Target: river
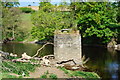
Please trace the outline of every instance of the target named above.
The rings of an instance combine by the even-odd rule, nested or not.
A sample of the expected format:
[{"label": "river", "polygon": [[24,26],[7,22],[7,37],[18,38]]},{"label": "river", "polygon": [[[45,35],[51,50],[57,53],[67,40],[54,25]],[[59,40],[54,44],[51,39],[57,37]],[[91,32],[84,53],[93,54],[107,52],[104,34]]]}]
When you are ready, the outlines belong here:
[{"label": "river", "polygon": [[[104,47],[93,47],[83,46],[82,48],[82,52],[84,56],[85,54],[86,58],[90,58],[90,59],[86,64],[88,67],[89,68],[93,71],[99,74],[101,78],[102,77],[103,79],[114,80],[119,80],[120,78],[120,52],[116,51],[113,49],[108,49]],[[21,43],[10,43],[6,44],[2,44],[2,50],[6,52],[18,54],[19,58],[20,57],[22,53],[26,52],[28,55],[33,56],[42,45],[37,44],[23,43],[25,44]],[[47,45],[40,53],[38,56],[42,56],[46,55],[53,54],[53,45]]]}]

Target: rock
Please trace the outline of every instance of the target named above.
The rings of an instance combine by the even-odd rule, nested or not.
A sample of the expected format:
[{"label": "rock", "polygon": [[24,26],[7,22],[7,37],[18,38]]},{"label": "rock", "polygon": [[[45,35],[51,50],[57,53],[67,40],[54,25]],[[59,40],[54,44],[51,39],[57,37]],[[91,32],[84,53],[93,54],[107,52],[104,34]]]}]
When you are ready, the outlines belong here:
[{"label": "rock", "polygon": [[118,49],[120,49],[120,44],[117,44]]},{"label": "rock", "polygon": [[65,65],[61,64],[55,64],[55,67],[63,67]]},{"label": "rock", "polygon": [[79,67],[71,67],[71,69],[75,70],[79,69]]},{"label": "rock", "polygon": [[17,57],[17,54],[10,53],[10,56],[15,57]]},{"label": "rock", "polygon": [[114,48],[117,43],[114,38],[112,39],[111,40],[107,45],[108,49],[110,47],[113,47]]},{"label": "rock", "polygon": [[0,54],[3,55],[9,55],[9,53],[8,52],[4,52],[0,50]]},{"label": "rock", "polygon": [[41,62],[42,65],[46,66],[50,66],[50,61],[47,59],[43,59]]},{"label": "rock", "polygon": [[26,53],[23,53],[22,56],[23,59],[31,59],[32,57],[27,55]]}]

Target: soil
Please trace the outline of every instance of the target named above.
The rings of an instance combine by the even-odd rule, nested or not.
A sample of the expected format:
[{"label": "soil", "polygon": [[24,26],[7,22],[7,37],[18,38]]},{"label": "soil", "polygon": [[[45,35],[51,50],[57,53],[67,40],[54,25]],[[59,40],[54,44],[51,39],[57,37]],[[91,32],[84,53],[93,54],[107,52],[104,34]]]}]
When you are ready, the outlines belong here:
[{"label": "soil", "polygon": [[40,66],[42,67],[37,67],[35,71],[36,72],[30,72],[29,76],[30,74],[29,78],[41,78],[39,77],[45,73],[45,72],[49,72],[49,74],[54,73],[52,74],[56,74],[58,78],[69,78],[64,72],[59,69],[58,69],[55,67],[50,67]]}]

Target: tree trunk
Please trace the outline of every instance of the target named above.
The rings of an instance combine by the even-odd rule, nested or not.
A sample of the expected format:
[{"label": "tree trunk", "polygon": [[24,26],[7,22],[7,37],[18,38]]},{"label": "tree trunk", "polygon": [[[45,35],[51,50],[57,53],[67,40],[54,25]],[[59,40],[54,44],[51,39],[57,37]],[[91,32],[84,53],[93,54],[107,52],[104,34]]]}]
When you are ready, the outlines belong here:
[{"label": "tree trunk", "polygon": [[12,37],[14,40],[15,38],[15,33],[14,24],[13,26]]}]

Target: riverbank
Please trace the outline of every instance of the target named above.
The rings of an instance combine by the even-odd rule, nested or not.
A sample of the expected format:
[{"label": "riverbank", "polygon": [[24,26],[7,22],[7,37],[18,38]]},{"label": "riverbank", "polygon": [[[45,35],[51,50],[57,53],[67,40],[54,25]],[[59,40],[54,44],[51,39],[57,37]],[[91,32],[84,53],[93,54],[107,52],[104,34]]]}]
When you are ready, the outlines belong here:
[{"label": "riverbank", "polygon": [[[2,59],[2,64],[1,62],[2,68],[2,72],[1,77],[2,75],[3,80],[6,78],[89,78],[87,79],[91,78],[95,78],[100,79],[100,78],[95,72],[93,75],[93,72],[89,72],[79,71],[80,70],[76,71],[73,71],[65,69],[65,66],[64,65],[60,67],[61,66],[57,67],[59,66],[54,66],[57,64],[52,65],[54,64],[48,66],[48,63],[46,66],[46,62],[44,63],[42,63],[42,61],[40,61],[37,59],[36,58],[28,59],[24,57],[25,59],[22,59],[22,61],[17,61],[17,59],[21,59],[21,58],[10,56],[8,55],[7,57]],[[1,58],[3,56],[2,54]],[[44,59],[42,59],[43,60],[44,62]],[[23,58],[23,56],[21,57]]]},{"label": "riverbank", "polygon": [[[98,73],[101,77],[106,79],[107,78],[112,79],[112,76],[116,75],[114,76],[118,77],[120,76],[119,74],[119,72],[120,74],[118,66],[120,63],[120,58],[119,60],[120,54],[120,52],[116,51],[112,49],[110,49],[110,50],[104,47],[94,47],[82,46],[82,51],[84,56],[85,55],[86,58],[90,58],[90,59],[86,64],[90,70],[91,69],[93,71]],[[13,53],[17,54],[20,58],[21,56],[21,54],[25,52],[28,54],[26,55],[33,56],[35,54],[38,49],[42,47],[42,45],[27,43],[26,44],[22,43],[10,43],[8,44],[3,44],[2,46],[2,50],[6,52]],[[40,52],[38,56],[41,56],[53,54],[53,45],[49,45],[47,46]],[[115,66],[112,65],[116,64],[115,65]]]},{"label": "riverbank", "polygon": [[[31,72],[30,70],[29,75],[26,76],[25,74],[21,74],[20,76],[20,74],[12,73],[2,73],[2,76],[3,80],[6,78],[19,78],[18,80],[20,80],[20,78],[46,78],[50,78],[50,75],[52,74],[56,75],[56,78],[73,78],[86,79],[84,80],[90,79],[94,79],[99,80],[100,78],[96,73],[92,72],[74,71],[67,70],[63,68],[52,67],[48,67],[43,66],[39,67],[36,67],[34,71]],[[31,68],[29,66],[26,68]],[[16,68],[18,68],[17,65]],[[51,78],[55,78],[53,77],[51,77]]]}]

